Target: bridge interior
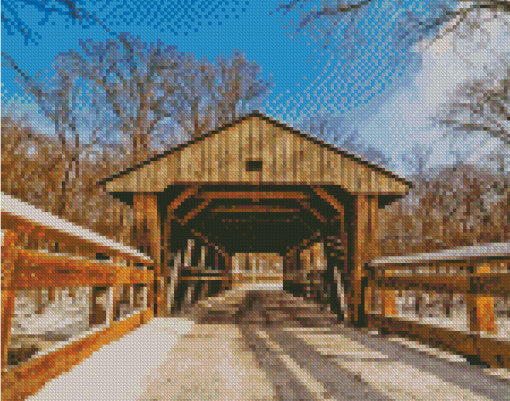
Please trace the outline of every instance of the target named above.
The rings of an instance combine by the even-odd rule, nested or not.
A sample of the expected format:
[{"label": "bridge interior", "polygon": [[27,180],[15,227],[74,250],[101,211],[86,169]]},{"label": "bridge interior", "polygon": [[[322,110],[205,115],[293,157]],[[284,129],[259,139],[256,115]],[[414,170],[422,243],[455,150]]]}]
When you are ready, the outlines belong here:
[{"label": "bridge interior", "polygon": [[[296,295],[312,298],[338,313],[343,318],[338,290],[343,291],[342,284],[350,285],[354,270],[353,258],[347,259],[349,231],[345,227],[344,209],[354,210],[355,197],[338,188],[315,188],[292,185],[285,186],[239,185],[235,186],[215,185],[173,187],[157,194],[136,194],[130,199],[139,217],[136,240],[142,251],[151,254],[158,246],[158,239],[148,234],[159,225],[161,229],[161,273],[165,286],[154,289],[160,301],[156,315],[168,316],[180,309],[184,301],[195,303],[202,297],[209,296],[241,284],[256,283],[280,284],[284,289]],[[376,237],[377,197],[364,197],[366,206],[372,208],[365,213],[372,232],[367,238],[350,238],[351,253],[360,252],[361,245],[370,245]],[[147,199],[155,206],[152,219],[148,216]],[[375,247],[363,249],[364,255],[374,255]],[[358,222],[347,219],[352,227]]]}]

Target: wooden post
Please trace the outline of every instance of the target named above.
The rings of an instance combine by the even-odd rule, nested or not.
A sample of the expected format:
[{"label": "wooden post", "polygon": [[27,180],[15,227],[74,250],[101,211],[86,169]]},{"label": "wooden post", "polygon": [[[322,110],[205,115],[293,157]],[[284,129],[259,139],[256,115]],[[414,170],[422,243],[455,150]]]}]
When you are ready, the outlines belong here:
[{"label": "wooden post", "polygon": [[120,316],[120,293],[123,287],[119,285],[113,285],[110,290],[110,300],[109,311],[108,318],[109,316],[108,322],[110,325],[114,323],[114,321],[118,320]]},{"label": "wooden post", "polygon": [[199,268],[204,269],[208,266],[206,266],[206,261],[209,250],[207,246],[202,246],[200,249],[200,256],[199,260],[198,265]]},{"label": "wooden post", "polygon": [[190,306],[193,304],[193,300],[195,295],[195,285],[196,283],[192,281],[187,282],[187,286],[184,304],[186,306]]},{"label": "wooden post", "polygon": [[[182,251],[178,251],[177,255],[174,257],[172,271],[171,269],[170,285],[168,291],[169,291],[168,298],[168,312],[170,316],[174,312],[175,297],[178,283],[182,260]],[[187,257],[188,252],[186,252]]]},{"label": "wooden post", "polygon": [[[379,253],[378,239],[379,231],[378,196],[368,196],[367,200],[368,214],[368,218],[367,235],[365,249],[365,255],[366,261],[372,260],[378,257]],[[375,310],[376,300],[375,288],[366,286],[364,295],[365,297],[365,312],[369,313]],[[380,293],[383,298],[391,297],[389,299],[383,300],[383,304],[395,306],[395,291],[385,291]],[[363,271],[363,276],[368,275],[368,271]],[[392,314],[395,313],[393,310]]]},{"label": "wooden post", "polygon": [[326,267],[325,266],[326,271],[325,278],[326,282],[325,285],[329,285],[330,290],[328,302],[333,313],[336,314],[339,320],[343,320],[343,317],[341,311],[339,295],[340,295],[339,286],[340,286],[338,270],[336,259],[331,256],[329,250],[329,246],[325,242],[324,247],[324,256]]},{"label": "wooden post", "polygon": [[14,313],[16,291],[10,288],[15,272],[15,266],[17,255],[15,246],[17,242],[17,234],[10,230],[2,230],[2,287],[1,291],[2,295],[1,304],[1,335],[2,357],[1,364],[2,372],[7,368],[8,356],[8,352],[11,340],[11,326]]},{"label": "wooden post", "polygon": [[135,218],[135,222],[138,232],[143,232],[146,228],[148,232],[147,238],[144,238],[144,247],[146,242],[149,248],[147,253],[155,263],[154,274],[154,279],[156,283],[156,291],[155,302],[158,313],[158,317],[164,308],[162,305],[163,299],[162,295],[165,290],[165,279],[163,276],[161,261],[161,228],[160,217],[158,213],[157,203],[157,194],[149,193],[137,193],[133,195],[133,207]]},{"label": "wooden post", "polygon": [[303,284],[304,297],[308,298],[312,297],[311,296],[310,273],[311,265],[311,253],[312,255],[311,249],[307,247],[307,248],[303,249],[301,253],[301,270],[302,268],[301,274],[302,286]]},{"label": "wooden post", "polygon": [[142,308],[142,302],[144,286],[142,285],[136,284],[131,288],[133,288],[133,292],[132,303],[134,308]]},{"label": "wooden post", "polygon": [[43,292],[42,294],[43,289],[41,288],[37,288],[39,289],[36,289],[35,309],[35,313],[37,314],[41,314],[43,310],[44,305],[43,302]]},{"label": "wooden post", "polygon": [[103,287],[93,287],[91,292],[90,299],[90,317],[89,321],[90,325],[99,325],[107,323],[107,317],[106,300],[99,301],[100,298],[104,298],[106,295],[107,288]]},{"label": "wooden post", "polygon": [[162,241],[163,251],[163,258],[161,262],[161,276],[159,280],[159,285],[158,290],[160,294],[158,306],[158,316],[165,317],[170,316],[170,311],[168,308],[168,298],[169,292],[167,287],[168,285],[168,278],[170,274],[171,266],[171,256],[170,251],[172,243],[172,222],[175,218],[170,207],[167,207],[167,212],[165,221],[163,223],[163,237]]},{"label": "wooden post", "polygon": [[362,326],[366,325],[363,297],[363,278],[366,274],[364,265],[367,260],[368,251],[367,244],[369,237],[370,204],[369,197],[365,195],[354,195],[352,198],[352,204],[349,205],[349,210],[346,214],[347,248],[346,269],[348,273],[348,284],[346,294],[348,307],[347,316],[349,323],[356,326]]},{"label": "wooden post", "polygon": [[205,281],[207,280],[203,281],[202,280],[202,285],[200,291],[200,299],[203,300],[206,298],[207,298],[209,290],[209,281]]},{"label": "wooden post", "polygon": [[56,296],[55,288],[53,287],[49,287],[48,290],[48,304],[49,304],[55,301],[55,294]]},{"label": "wooden post", "polygon": [[228,290],[232,288],[232,271],[233,267],[232,260],[233,256],[229,254],[225,254],[224,265],[225,263],[224,269],[225,273],[224,274],[223,289],[224,291]]},{"label": "wooden post", "polygon": [[[489,296],[479,295],[473,279],[472,278],[470,291],[466,296],[467,311],[469,320],[469,330],[476,332],[485,332],[491,334],[497,334],[497,324],[494,309],[494,298]],[[472,276],[478,273],[490,273],[490,265],[485,266],[473,266],[470,268]]]},{"label": "wooden post", "polygon": [[[395,295],[396,291],[393,289],[388,289],[383,287],[380,291],[381,297],[381,313],[384,315],[393,315],[397,314],[396,305],[396,299]],[[385,272],[384,276],[389,278],[394,275],[393,272]]]}]

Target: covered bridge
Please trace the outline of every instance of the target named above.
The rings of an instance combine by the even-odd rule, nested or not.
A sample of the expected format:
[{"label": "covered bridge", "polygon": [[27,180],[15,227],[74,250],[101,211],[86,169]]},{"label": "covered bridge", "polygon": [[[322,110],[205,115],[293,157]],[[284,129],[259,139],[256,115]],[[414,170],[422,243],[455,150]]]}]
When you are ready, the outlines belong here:
[{"label": "covered bridge", "polygon": [[297,295],[314,296],[321,302],[326,302],[336,311],[340,311],[337,288],[341,276],[346,296],[347,318],[352,323],[363,321],[363,264],[377,255],[378,210],[408,193],[411,184],[389,171],[296,130],[256,111],[227,125],[189,141],[102,181],[109,193],[132,206],[135,213],[135,237],[142,250],[156,260],[155,305],[157,316],[170,316],[188,289],[193,297],[210,295],[230,286],[235,275],[232,260],[240,255],[271,254],[281,258],[284,289]]}]

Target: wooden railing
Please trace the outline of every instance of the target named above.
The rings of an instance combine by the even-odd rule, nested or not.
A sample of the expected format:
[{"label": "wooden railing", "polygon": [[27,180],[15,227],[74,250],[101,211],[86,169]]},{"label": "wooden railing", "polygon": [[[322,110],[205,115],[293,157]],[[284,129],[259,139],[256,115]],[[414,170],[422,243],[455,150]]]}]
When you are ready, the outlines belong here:
[{"label": "wooden railing", "polygon": [[[492,367],[510,368],[510,340],[498,335],[497,318],[495,308],[495,298],[507,302],[510,295],[510,242],[481,246],[460,248],[439,253],[421,254],[398,257],[391,257],[375,260],[368,264],[368,277],[365,295],[364,307],[368,326],[384,332],[406,337],[465,356],[469,361],[486,364]],[[422,310],[424,296],[436,296],[443,293],[450,302],[444,308],[446,317],[442,317],[441,321],[433,322],[425,318]],[[398,314],[396,300],[399,295],[410,292],[414,302],[414,310],[411,316],[402,316]],[[456,306],[452,300],[455,295],[460,299],[466,314],[463,321],[457,316],[449,316]]]},{"label": "wooden railing", "polygon": [[[6,195],[1,194],[2,254],[2,400],[23,399],[38,392],[45,383],[70,369],[104,345],[123,336],[134,329],[150,320],[153,314],[153,271],[149,270],[154,264],[148,257],[120,244]],[[44,311],[54,316],[58,305],[65,314],[65,307],[58,303],[66,294],[73,303],[77,296],[88,302],[85,326],[78,335],[70,333],[44,347],[34,343],[47,345],[48,341],[38,341],[40,335],[31,333],[27,335],[33,343],[29,348],[13,344],[13,323],[17,319],[23,324],[23,317],[16,313],[15,306],[29,294],[33,299],[31,315],[44,320]]]}]

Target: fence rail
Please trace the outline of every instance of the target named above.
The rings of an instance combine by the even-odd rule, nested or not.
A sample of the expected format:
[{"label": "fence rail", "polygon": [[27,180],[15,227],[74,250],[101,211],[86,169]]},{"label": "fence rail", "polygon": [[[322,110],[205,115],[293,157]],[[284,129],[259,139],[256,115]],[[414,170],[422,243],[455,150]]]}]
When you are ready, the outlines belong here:
[{"label": "fence rail", "polygon": [[[364,306],[368,326],[385,332],[413,338],[421,342],[466,356],[469,360],[486,364],[495,367],[510,368],[510,342],[498,336],[497,317],[495,311],[495,296],[507,299],[510,295],[510,242],[480,246],[459,248],[437,253],[411,255],[399,257],[391,257],[374,260],[367,265],[367,283]],[[460,295],[465,303],[467,328],[456,330],[439,325],[425,323],[422,318],[412,319],[399,316],[396,306],[396,296],[404,291],[415,293],[414,297],[417,311],[420,317],[420,307],[423,294],[443,294]]]},{"label": "fence rail", "polygon": [[[48,381],[67,371],[104,345],[123,336],[151,319],[153,315],[153,281],[152,260],[132,249],[6,195],[1,194],[2,238],[2,400],[23,399],[37,392]],[[64,336],[64,340],[44,349],[33,345],[27,347],[13,347],[13,322],[21,295],[34,294],[35,309],[32,314],[44,318],[43,309],[56,305],[64,296],[64,289],[73,300],[81,290],[88,300],[85,330],[72,337]],[[65,245],[66,254],[45,251],[39,248],[52,248],[57,250]],[[37,249],[28,249],[26,243],[30,243]],[[122,309],[129,312],[123,316]],[[17,335],[24,341],[24,335]],[[46,294],[44,303],[42,293]],[[28,337],[34,337],[32,332]]]}]

